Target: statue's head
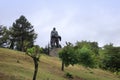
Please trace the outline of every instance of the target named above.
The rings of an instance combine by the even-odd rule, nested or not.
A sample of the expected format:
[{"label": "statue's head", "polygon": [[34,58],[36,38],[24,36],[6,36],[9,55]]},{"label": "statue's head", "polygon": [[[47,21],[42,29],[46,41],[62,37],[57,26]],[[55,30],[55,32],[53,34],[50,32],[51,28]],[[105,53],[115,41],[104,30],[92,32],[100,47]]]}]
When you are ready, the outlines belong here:
[{"label": "statue's head", "polygon": [[56,30],[55,26],[53,29],[54,30]]}]

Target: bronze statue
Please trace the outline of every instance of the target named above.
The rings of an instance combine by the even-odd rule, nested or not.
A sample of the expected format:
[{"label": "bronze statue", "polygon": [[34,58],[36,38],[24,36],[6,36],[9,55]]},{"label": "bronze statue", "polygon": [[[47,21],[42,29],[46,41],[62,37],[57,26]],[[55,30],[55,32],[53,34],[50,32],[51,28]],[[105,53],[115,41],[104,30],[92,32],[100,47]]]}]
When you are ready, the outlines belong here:
[{"label": "bronze statue", "polygon": [[50,44],[51,42],[51,48],[60,48],[61,46],[59,43],[60,40],[61,42],[61,36],[59,36],[57,30],[56,32],[56,28],[53,28],[52,32],[51,30],[51,39]]}]

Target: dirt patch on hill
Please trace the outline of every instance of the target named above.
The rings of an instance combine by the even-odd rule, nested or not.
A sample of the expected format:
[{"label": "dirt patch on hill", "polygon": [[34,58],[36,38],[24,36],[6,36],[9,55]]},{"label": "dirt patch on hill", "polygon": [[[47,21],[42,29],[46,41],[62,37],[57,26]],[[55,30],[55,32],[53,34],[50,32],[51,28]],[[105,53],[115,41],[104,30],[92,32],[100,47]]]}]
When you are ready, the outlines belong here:
[{"label": "dirt patch on hill", "polygon": [[10,76],[12,75],[8,75],[4,73],[2,73],[0,71],[0,80],[29,80],[31,79],[26,79],[21,76],[16,76],[14,75]]},{"label": "dirt patch on hill", "polygon": [[87,80],[82,78],[81,78],[77,76],[73,76],[72,78],[67,78],[69,77],[63,76],[69,80]]},{"label": "dirt patch on hill", "polygon": [[12,77],[11,77],[7,75],[5,75],[5,74],[0,72],[0,80],[11,80]]},{"label": "dirt patch on hill", "polygon": [[75,76],[73,80],[86,80],[77,76]]}]

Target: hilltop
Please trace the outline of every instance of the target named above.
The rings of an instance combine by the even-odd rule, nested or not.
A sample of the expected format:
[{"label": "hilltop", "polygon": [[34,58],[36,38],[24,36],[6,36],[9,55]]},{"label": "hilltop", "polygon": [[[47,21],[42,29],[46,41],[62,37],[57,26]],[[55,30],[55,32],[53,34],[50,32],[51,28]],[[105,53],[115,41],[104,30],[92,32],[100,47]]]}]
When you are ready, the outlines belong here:
[{"label": "hilltop", "polygon": [[[68,80],[70,79],[66,78],[65,74],[68,73],[72,74],[73,75],[73,79],[71,80],[120,80],[120,77],[110,72],[99,69],[87,69],[79,65],[71,66],[67,67],[64,72],[62,71],[61,70],[61,62],[59,58],[55,57],[48,56],[43,54],[41,54],[39,65],[39,68],[37,76],[37,80]],[[33,72],[34,71],[34,67],[32,59],[23,52],[21,52],[13,50],[8,49],[0,48],[0,80],[32,80]]]}]

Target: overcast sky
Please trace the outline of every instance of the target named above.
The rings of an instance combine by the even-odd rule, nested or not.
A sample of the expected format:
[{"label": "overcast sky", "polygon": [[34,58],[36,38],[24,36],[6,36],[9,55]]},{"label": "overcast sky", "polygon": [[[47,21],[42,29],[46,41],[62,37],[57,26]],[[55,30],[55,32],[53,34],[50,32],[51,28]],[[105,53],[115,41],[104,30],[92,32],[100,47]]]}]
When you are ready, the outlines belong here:
[{"label": "overcast sky", "polygon": [[117,46],[120,46],[120,0],[0,0],[0,25],[4,25],[9,27],[13,25],[11,24],[22,15],[24,15],[28,20],[33,25],[35,30],[38,35],[38,37],[36,40],[36,44],[37,44],[43,47],[47,45],[49,43],[50,39],[50,33],[53,27],[57,27],[56,28],[59,34],[62,38],[62,41],[60,42],[62,46],[66,44],[65,43],[66,41],[74,43],[77,41],[85,40],[90,41],[95,41],[99,43],[99,46],[102,46],[110,42]]}]

